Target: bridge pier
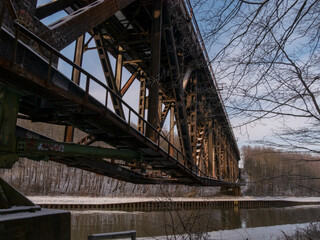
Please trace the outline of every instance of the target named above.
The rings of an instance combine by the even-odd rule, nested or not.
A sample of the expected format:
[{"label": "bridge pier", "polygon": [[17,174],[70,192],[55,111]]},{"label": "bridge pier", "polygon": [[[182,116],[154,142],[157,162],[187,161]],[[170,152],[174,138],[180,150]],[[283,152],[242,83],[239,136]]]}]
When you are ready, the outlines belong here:
[{"label": "bridge pier", "polygon": [[70,240],[70,212],[60,210],[44,209],[37,205],[36,205],[24,196],[3,180],[0,177],[0,235],[2,240],[23,240],[27,239],[32,240],[52,240],[56,239],[65,240]]},{"label": "bridge pier", "polygon": [[225,186],[221,186],[220,193],[224,195],[239,196],[243,195],[241,193],[241,188],[240,186],[234,187]]}]

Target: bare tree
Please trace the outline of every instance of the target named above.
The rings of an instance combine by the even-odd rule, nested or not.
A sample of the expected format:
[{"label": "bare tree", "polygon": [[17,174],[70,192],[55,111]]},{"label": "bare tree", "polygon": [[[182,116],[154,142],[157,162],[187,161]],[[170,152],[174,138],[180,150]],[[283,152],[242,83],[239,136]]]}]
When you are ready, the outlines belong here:
[{"label": "bare tree", "polygon": [[298,153],[298,152],[295,153],[277,150],[273,148],[244,146],[243,149],[243,153],[244,167],[248,177],[246,193],[256,195],[264,195],[277,196],[282,195],[315,196],[319,195],[320,179],[318,176],[319,167],[319,158],[315,157],[310,154],[302,152]]},{"label": "bare tree", "polygon": [[281,143],[278,147],[289,146],[296,149],[300,148],[318,153],[319,139],[318,129],[320,117],[319,95],[320,85],[320,56],[319,52],[320,30],[320,0],[303,1],[293,0],[247,0],[205,1],[193,0],[192,2],[207,43],[210,48],[212,63],[218,81],[225,82],[228,86],[227,90],[223,93],[230,115],[241,119],[240,126],[263,119],[282,117],[286,123],[289,119],[305,119],[305,125],[298,128],[286,128],[279,134]]}]

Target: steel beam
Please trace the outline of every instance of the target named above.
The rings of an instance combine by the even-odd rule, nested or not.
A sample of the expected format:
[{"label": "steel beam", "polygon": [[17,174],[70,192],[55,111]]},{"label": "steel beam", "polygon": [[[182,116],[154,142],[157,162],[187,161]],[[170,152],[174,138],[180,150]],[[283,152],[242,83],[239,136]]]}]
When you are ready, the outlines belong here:
[{"label": "steel beam", "polygon": [[86,145],[90,145],[96,141],[97,139],[97,138],[91,135],[88,135],[80,139],[77,143],[77,144]]},{"label": "steel beam", "polygon": [[223,165],[224,179],[227,179],[228,178],[227,167],[227,142],[225,133],[222,130],[222,139],[223,153],[222,151],[223,157]]},{"label": "steel beam", "polygon": [[214,138],[213,134],[214,135],[212,127],[213,127],[212,120],[210,119],[207,124],[208,126],[208,170],[209,176],[214,177],[216,177],[215,168],[218,166],[215,166],[215,155]]},{"label": "steel beam", "polygon": [[215,155],[216,175],[218,179],[221,179],[222,177],[222,170],[221,153],[221,136],[220,131],[219,124],[215,118],[213,124],[213,125],[215,148]]},{"label": "steel beam", "polygon": [[[13,20],[17,19],[17,15],[15,10],[13,6],[11,1],[9,0],[2,0],[2,4],[0,4],[1,8],[0,15],[0,33],[1,31],[2,24],[4,20],[5,13],[7,10],[10,16]],[[0,41],[1,43],[1,39]]]},{"label": "steel beam", "polygon": [[[208,148],[207,143],[205,137],[206,130],[206,126],[204,125],[202,126],[198,126],[197,132],[196,134],[196,138],[195,157],[195,163],[200,166],[203,165],[207,166],[207,159],[203,158],[204,155],[207,155],[207,150]],[[206,162],[203,162],[204,161]],[[206,170],[207,172],[207,169]]]},{"label": "steel beam", "polygon": [[14,163],[18,161],[18,157],[15,151],[16,140],[15,136],[16,124],[19,107],[20,99],[20,93],[12,88],[6,86],[0,85],[0,153],[1,151],[0,158],[0,168],[11,168]]},{"label": "steel beam", "polygon": [[84,34],[105,21],[110,17],[120,10],[127,6],[136,0],[98,0],[88,5],[61,19],[54,23],[49,26],[50,29],[44,32],[40,37],[41,37],[52,46],[58,50],[60,50],[72,43],[76,39],[80,36]]},{"label": "steel beam", "polygon": [[133,73],[125,84],[121,90],[121,96],[123,97],[130,87],[134,81],[137,77],[141,69],[140,67],[139,67],[136,72]]},{"label": "steel beam", "polygon": [[192,74],[191,74],[189,78],[188,93],[186,100],[187,100],[188,118],[189,128],[189,132],[191,147],[192,156],[195,162],[196,156],[196,151],[197,141],[198,135],[197,137],[198,130],[197,132],[198,121],[197,110],[198,112],[197,103],[198,99],[197,98],[197,74],[196,73]]},{"label": "steel beam", "polygon": [[[153,0],[152,21],[151,47],[151,65],[149,85],[148,90],[149,88],[148,105],[148,121],[154,128],[158,129],[160,124],[159,110],[158,105],[159,107],[159,84],[160,76],[161,54],[161,40],[162,18],[162,0]],[[147,137],[156,142],[157,135],[151,127],[147,127],[146,132]]]},{"label": "steel beam", "polygon": [[17,146],[16,150],[19,156],[24,157],[28,157],[32,159],[36,158],[37,159],[42,156],[51,156],[72,157],[70,158],[76,157],[91,158],[89,157],[98,158],[108,158],[126,160],[130,161],[140,159],[142,155],[137,151],[121,149],[122,150],[81,145],[70,143],[58,142],[50,140],[36,139],[21,138],[17,138]]},{"label": "steel beam", "polygon": [[73,0],[54,0],[50,2],[49,2],[38,7],[37,7],[35,15],[40,20],[49,16],[66,8],[72,5],[77,1]]},{"label": "steel beam", "polygon": [[232,169],[231,164],[232,166],[232,162],[231,159],[232,161],[231,151],[231,147],[228,143],[228,145],[227,149],[228,147],[227,156],[228,154],[227,158],[228,164],[227,162],[227,167],[228,177],[229,181],[232,181]]},{"label": "steel beam", "polygon": [[122,75],[123,59],[123,49],[119,44],[118,48],[118,52],[116,61],[115,78],[117,90],[119,93],[121,90]]},{"label": "steel beam", "polygon": [[[162,118],[162,114],[163,112],[162,107],[164,99],[164,93],[159,89],[158,105],[158,113],[159,123],[158,127],[160,127]],[[162,130],[162,127],[161,128]]]},{"label": "steel beam", "polygon": [[146,80],[145,76],[142,75],[140,78],[140,83],[139,100],[139,107],[138,112],[141,117],[141,118],[138,119],[138,130],[142,133],[144,133],[145,129],[145,125],[143,120],[145,116],[146,100]]},{"label": "steel beam", "polygon": [[[81,67],[82,65],[84,45],[85,36],[83,35],[77,39],[75,48],[74,59],[74,63]],[[67,142],[73,142],[74,132],[74,127],[72,126],[66,126],[64,136],[64,141]],[[72,81],[76,83],[78,86],[80,83],[80,75],[81,75],[79,70],[75,68],[73,68],[72,75]]]},{"label": "steel beam", "polygon": [[[96,44],[100,60],[108,86],[116,93],[120,96],[121,96],[121,94],[114,77],[112,68],[106,47],[105,47],[102,34],[98,31],[98,32],[95,36],[94,34],[94,39]],[[111,98],[115,112],[118,115],[122,118],[125,119],[125,117],[122,105],[118,98],[111,96]]]},{"label": "steel beam", "polygon": [[171,103],[166,103],[164,108],[162,112],[161,113],[160,129],[158,130],[162,129],[165,122],[167,116],[172,105],[173,107],[173,104]]},{"label": "steel beam", "polygon": [[[74,59],[74,63],[81,67],[82,65],[83,58],[84,48],[85,35],[82,35],[77,39],[75,48]],[[78,69],[74,68],[73,69],[72,74],[72,78],[73,82],[75,82],[78,86],[80,83],[80,72]]]},{"label": "steel beam", "polygon": [[[174,127],[175,123],[174,118],[174,105],[172,104],[170,104],[170,124],[169,141],[173,146],[174,144]],[[173,148],[170,148],[170,155],[173,155]]]}]

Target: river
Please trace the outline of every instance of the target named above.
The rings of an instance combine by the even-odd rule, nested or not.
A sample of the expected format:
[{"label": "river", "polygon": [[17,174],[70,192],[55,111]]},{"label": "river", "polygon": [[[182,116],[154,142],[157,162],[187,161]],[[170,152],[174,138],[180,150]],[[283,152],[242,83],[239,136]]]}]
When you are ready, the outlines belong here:
[{"label": "river", "polygon": [[[235,229],[243,229],[256,228],[261,230],[265,229],[256,227],[264,227],[289,224],[297,224],[311,222],[319,222],[320,218],[320,205],[306,205],[302,206],[276,208],[236,209],[205,209],[170,211],[149,211],[151,212],[135,211],[130,212],[126,211],[71,211],[71,236],[72,240],[86,240],[87,236],[93,233],[114,232],[120,231],[137,230],[137,237],[149,237],[164,236],[173,234],[177,235],[189,232],[190,233],[204,234],[206,232]],[[238,239],[247,239],[244,236]]]}]

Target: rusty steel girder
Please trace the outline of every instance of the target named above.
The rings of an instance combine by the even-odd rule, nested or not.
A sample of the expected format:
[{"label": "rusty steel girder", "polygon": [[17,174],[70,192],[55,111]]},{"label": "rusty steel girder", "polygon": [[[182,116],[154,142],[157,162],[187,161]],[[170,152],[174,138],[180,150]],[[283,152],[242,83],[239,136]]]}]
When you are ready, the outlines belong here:
[{"label": "rusty steel girder", "polygon": [[39,36],[52,46],[58,50],[60,50],[67,46],[80,36],[84,34],[100,24],[112,16],[118,11],[122,9],[134,1],[135,0],[96,0],[96,1],[86,6],[79,9],[68,16],[50,25],[48,30],[39,35]]}]

